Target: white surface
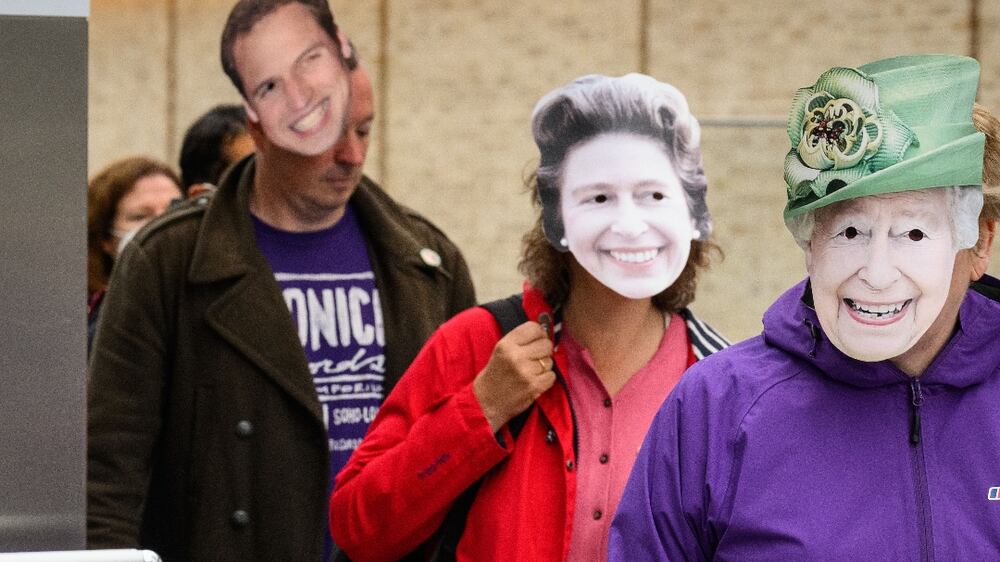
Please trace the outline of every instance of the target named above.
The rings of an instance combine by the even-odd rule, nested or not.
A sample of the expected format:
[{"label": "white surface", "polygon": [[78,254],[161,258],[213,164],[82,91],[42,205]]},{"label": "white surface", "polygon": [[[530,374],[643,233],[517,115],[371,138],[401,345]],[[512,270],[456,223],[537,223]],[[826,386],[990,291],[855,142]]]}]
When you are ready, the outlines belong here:
[{"label": "white surface", "polygon": [[120,549],[112,550],[62,551],[0,554],[0,562],[160,562],[161,558],[153,552],[148,550]]},{"label": "white surface", "polygon": [[89,0],[0,0],[0,15],[49,16],[85,17],[89,16]]}]

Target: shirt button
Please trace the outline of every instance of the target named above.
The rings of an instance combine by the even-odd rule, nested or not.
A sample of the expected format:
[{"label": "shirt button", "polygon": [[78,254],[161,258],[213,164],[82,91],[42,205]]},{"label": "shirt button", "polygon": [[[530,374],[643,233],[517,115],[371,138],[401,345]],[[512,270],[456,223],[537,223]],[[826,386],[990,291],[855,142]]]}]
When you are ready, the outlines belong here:
[{"label": "shirt button", "polygon": [[603,514],[601,510],[596,510],[593,512],[593,516],[594,520],[599,520],[602,518]]},{"label": "shirt button", "polygon": [[546,434],[545,440],[549,443],[554,443],[556,439],[556,434],[554,430],[553,429],[549,429]]},{"label": "shirt button", "polygon": [[248,420],[240,420],[236,425],[236,434],[240,437],[246,438],[252,436],[254,431],[253,424]]},{"label": "shirt button", "polygon": [[608,462],[609,458],[608,454],[601,454],[599,458],[599,462],[602,464],[606,464]]},{"label": "shirt button", "polygon": [[248,512],[244,510],[235,510],[231,515],[230,520],[234,527],[239,528],[243,528],[247,526],[250,522],[250,518]]},{"label": "shirt button", "polygon": [[609,398],[605,398],[603,402],[603,405],[606,407],[611,407],[612,405],[612,400]]},{"label": "shirt button", "polygon": [[566,467],[568,471],[572,471],[574,467],[574,462],[571,460],[567,460],[566,465]]}]

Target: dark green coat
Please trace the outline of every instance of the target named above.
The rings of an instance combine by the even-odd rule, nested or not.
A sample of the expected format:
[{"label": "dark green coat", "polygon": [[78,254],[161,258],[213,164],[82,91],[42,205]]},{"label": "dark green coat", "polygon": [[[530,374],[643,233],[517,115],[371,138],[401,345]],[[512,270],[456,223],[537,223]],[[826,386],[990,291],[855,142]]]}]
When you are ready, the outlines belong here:
[{"label": "dark green coat", "polygon": [[[321,556],[329,479],[327,437],[306,357],[270,266],[257,249],[248,204],[255,162],[249,157],[228,175],[214,197],[194,201],[148,225],[118,260],[102,310],[88,375],[88,547],[99,548],[140,546],[158,551],[166,560],[317,561]],[[382,305],[386,338],[386,394],[433,331],[449,317],[476,303],[466,264],[453,244],[427,220],[394,202],[367,177],[351,199],[365,233]]]}]

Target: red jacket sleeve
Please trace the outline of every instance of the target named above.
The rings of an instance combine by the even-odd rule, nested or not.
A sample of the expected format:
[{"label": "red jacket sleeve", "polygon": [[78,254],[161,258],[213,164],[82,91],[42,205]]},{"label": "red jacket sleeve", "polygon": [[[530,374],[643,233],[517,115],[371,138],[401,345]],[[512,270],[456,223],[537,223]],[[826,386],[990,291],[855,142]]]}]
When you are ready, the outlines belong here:
[{"label": "red jacket sleeve", "polygon": [[488,361],[501,332],[489,312],[477,307],[464,312],[443,325],[430,339],[383,404],[362,442],[338,476],[330,504],[330,527],[334,542],[356,562],[398,559],[416,548],[437,529],[452,503],[462,491],[479,479],[511,452],[499,444],[473,392],[472,381]]}]

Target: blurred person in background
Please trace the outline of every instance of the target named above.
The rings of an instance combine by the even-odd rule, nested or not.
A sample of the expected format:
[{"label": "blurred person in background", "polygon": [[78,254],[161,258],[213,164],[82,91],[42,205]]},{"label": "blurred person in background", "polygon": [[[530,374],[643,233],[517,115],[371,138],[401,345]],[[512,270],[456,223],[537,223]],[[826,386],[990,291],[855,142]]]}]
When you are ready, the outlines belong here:
[{"label": "blurred person in background", "polygon": [[182,143],[179,162],[181,174],[182,186],[188,199],[194,197],[217,186],[224,172],[233,164],[254,151],[253,140],[247,131],[246,110],[239,104],[223,104],[214,107],[197,119],[186,131]]},{"label": "blurred person in background", "polygon": [[[520,270],[527,276],[522,296],[513,298],[525,321],[504,335],[491,313],[478,306],[459,315],[436,332],[384,404],[364,440],[338,477],[330,508],[331,530],[337,545],[354,561],[396,560],[412,552],[418,560],[449,551],[459,560],[600,560],[605,558],[607,531],[637,449],[658,406],[689,365],[726,344],[685,307],[694,299],[698,273],[707,267],[713,248],[700,146],[700,129],[681,92],[648,76],[633,74],[621,77],[585,76],[548,94],[535,107],[532,130],[541,156],[532,197],[539,215],[525,238]],[[456,500],[478,482],[470,504]],[[457,518],[448,509],[458,502],[467,505]]]},{"label": "blurred person in background", "polygon": [[108,287],[110,275],[116,258],[139,229],[151,220],[165,211],[172,200],[182,195],[179,178],[167,164],[148,157],[134,156],[113,162],[94,176],[88,183],[87,212],[88,228],[88,351],[92,343],[101,304]]}]

